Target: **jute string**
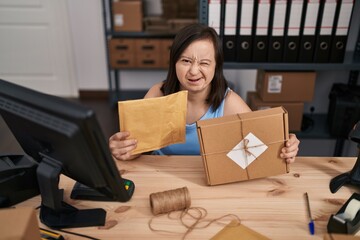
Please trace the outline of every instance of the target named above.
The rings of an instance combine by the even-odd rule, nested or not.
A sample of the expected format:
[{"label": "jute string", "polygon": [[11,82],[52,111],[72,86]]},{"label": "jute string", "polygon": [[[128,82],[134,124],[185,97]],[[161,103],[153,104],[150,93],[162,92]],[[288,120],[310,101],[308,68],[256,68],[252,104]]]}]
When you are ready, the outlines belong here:
[{"label": "jute string", "polygon": [[[227,214],[217,218],[213,219],[205,219],[207,215],[207,209],[200,207],[190,207],[191,201],[190,194],[186,186],[182,188],[179,188],[162,192],[154,193],[150,194],[150,202],[151,210],[154,215],[149,221],[148,225],[151,230],[155,232],[165,233],[172,234],[183,234],[182,239],[185,239],[188,234],[195,229],[203,229],[214,223],[225,225],[227,224],[221,221],[227,218],[236,219],[238,223],[233,226],[239,225],[240,221],[239,217],[233,214]],[[154,218],[158,218],[166,215],[171,220],[179,220],[186,230],[185,232],[178,232],[154,228]]]}]

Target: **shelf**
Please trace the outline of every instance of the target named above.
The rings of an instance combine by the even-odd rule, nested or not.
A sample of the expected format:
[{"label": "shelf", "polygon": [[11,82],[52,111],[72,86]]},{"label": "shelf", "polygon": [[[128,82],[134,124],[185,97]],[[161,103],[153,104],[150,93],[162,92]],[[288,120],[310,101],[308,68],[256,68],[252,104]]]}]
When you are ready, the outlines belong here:
[{"label": "shelf", "polygon": [[303,130],[298,132],[296,132],[296,136],[300,139],[335,139],[337,138],[332,136],[329,132],[329,128],[327,120],[327,114],[304,114],[303,119]]},{"label": "shelf", "polygon": [[256,69],[275,70],[288,71],[295,70],[299,71],[314,70],[324,70],[328,71],[329,69],[334,70],[342,70],[346,71],[355,70],[360,70],[360,63],[303,63],[270,63],[266,62],[262,63],[256,62],[249,63],[229,62],[224,62],[224,69]]},{"label": "shelf", "polygon": [[172,38],[176,35],[174,34],[170,33],[166,33],[144,32],[123,32],[107,31],[106,34],[108,37],[119,38],[160,38]]}]

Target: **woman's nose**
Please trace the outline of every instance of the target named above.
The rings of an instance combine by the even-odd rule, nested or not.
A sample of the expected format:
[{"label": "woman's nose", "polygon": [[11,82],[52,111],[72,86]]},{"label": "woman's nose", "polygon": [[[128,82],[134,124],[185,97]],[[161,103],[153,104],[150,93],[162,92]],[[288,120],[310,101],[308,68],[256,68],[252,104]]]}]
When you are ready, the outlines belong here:
[{"label": "woman's nose", "polygon": [[197,63],[193,63],[193,65],[192,63],[189,71],[192,75],[196,75],[199,71],[199,65]]}]

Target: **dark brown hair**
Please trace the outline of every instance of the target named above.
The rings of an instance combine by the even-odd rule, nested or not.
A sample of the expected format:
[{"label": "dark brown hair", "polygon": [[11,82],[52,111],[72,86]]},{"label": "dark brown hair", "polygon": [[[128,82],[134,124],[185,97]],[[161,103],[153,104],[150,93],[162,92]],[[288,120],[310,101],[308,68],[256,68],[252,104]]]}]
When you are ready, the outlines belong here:
[{"label": "dark brown hair", "polygon": [[223,74],[223,55],[222,44],[216,32],[213,28],[200,24],[191,24],[181,29],[177,34],[174,39],[170,52],[170,57],[169,68],[166,79],[161,89],[164,95],[171,94],[180,91],[180,84],[176,74],[176,69],[175,65],[186,48],[194,41],[199,40],[207,39],[211,40],[214,46],[215,54],[215,58],[216,64],[214,77],[211,83],[211,89],[207,98],[207,103],[214,108],[213,110],[217,109],[220,105],[224,98],[225,93],[228,86],[225,78]]}]

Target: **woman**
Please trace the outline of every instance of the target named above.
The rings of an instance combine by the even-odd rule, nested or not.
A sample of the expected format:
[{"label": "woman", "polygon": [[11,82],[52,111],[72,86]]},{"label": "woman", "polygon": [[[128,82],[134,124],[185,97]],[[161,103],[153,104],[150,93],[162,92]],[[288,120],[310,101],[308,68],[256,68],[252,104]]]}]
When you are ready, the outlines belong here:
[{"label": "woman", "polygon": [[[154,152],[155,154],[178,155],[200,155],[200,149],[196,129],[196,121],[204,119],[213,118],[252,111],[242,98],[228,87],[227,82],[223,74],[223,54],[221,41],[213,28],[198,24],[192,24],[181,29],[175,37],[170,53],[170,57],[169,70],[165,81],[156,84],[146,93],[145,98],[150,98],[163,96],[177,92],[181,90],[187,90],[188,94],[186,124],[186,143],[182,144],[176,144],[165,147]],[[109,148],[114,158],[118,160],[129,160],[135,158],[140,155],[131,155],[131,151],[136,148],[137,140],[129,138],[131,133],[127,132],[119,132],[110,137],[109,142]],[[294,162],[298,151],[299,141],[294,134],[290,134],[286,145],[282,150],[280,157],[284,159],[289,163]]]}]

